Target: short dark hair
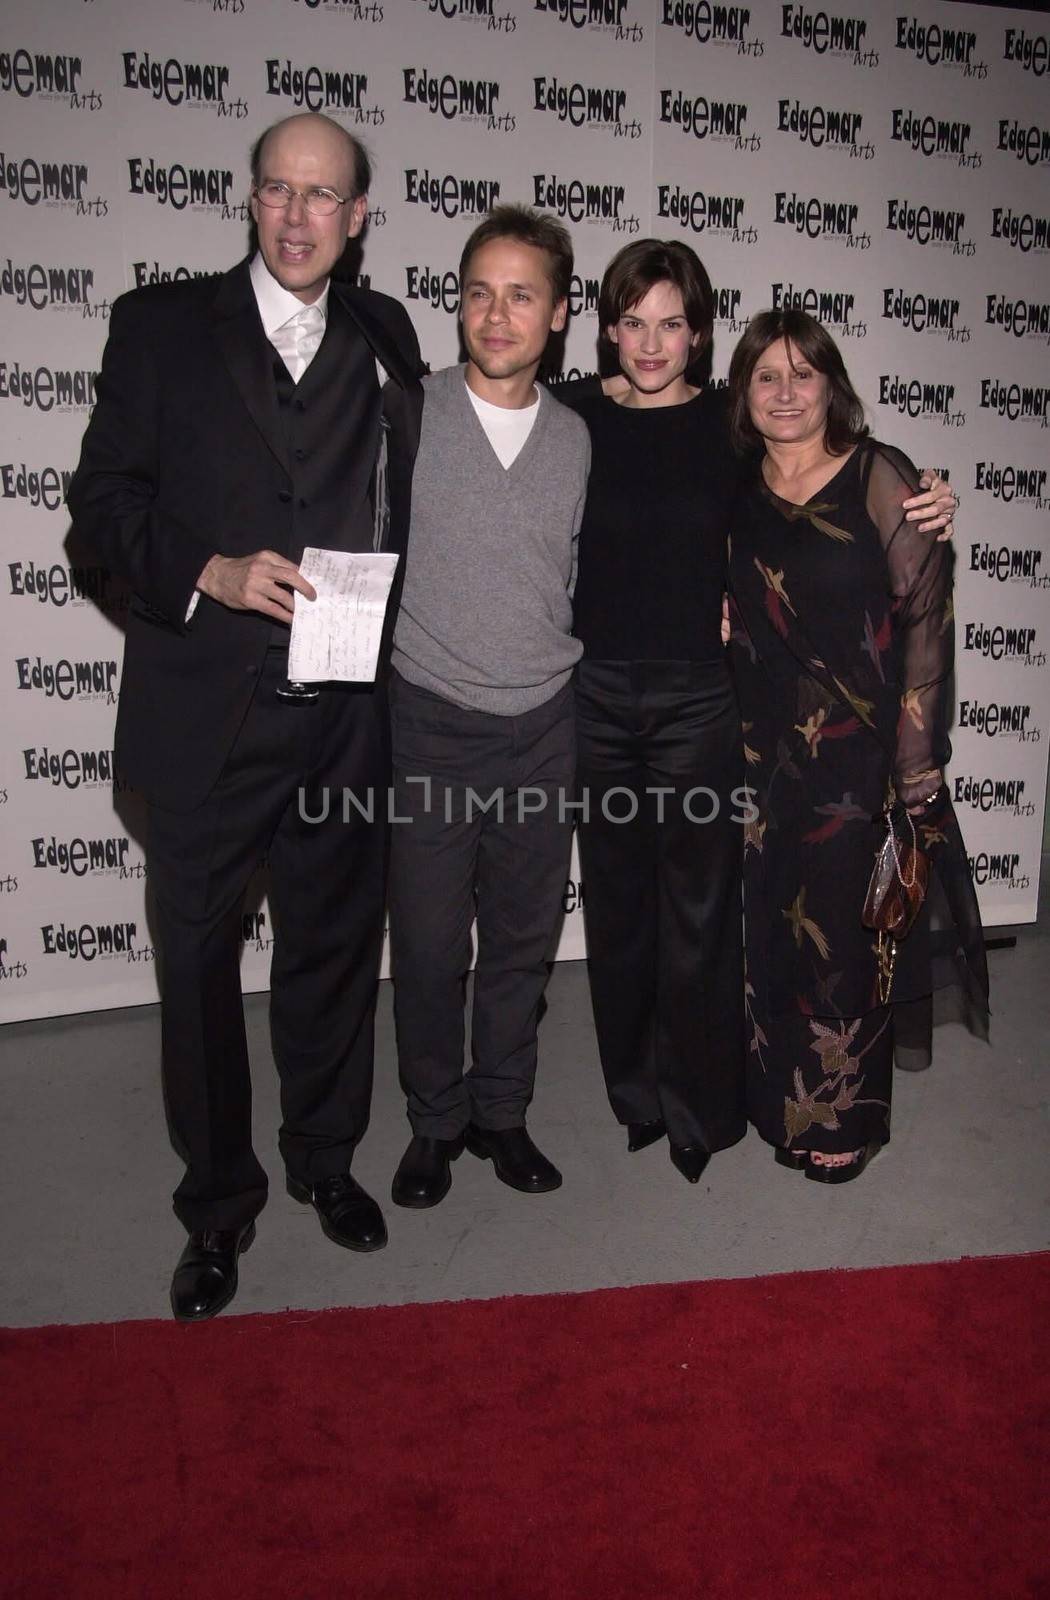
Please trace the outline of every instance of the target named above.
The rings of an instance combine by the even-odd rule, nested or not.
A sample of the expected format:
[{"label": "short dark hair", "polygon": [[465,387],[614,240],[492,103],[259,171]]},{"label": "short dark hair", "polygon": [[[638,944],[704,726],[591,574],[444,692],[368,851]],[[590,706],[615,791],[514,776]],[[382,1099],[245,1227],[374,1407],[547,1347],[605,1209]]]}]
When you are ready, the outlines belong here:
[{"label": "short dark hair", "polygon": [[[352,173],[353,198],[365,197],[370,189],[372,178],[372,167],[368,153],[363,144],[337,122],[321,113],[311,113],[311,115],[324,122],[341,134],[348,146]],[[267,127],[254,142],[250,151],[250,168],[252,183],[258,186],[262,173],[262,155],[266,140],[285,123],[297,119],[291,117],[281,119]]]},{"label": "short dark hair", "polygon": [[748,399],[749,386],[754,369],[765,350],[778,341],[794,345],[807,363],[829,381],[829,403],[824,436],[825,447],[831,455],[843,455],[867,434],[863,404],[852,385],[837,345],[820,322],[798,309],[765,310],[753,316],[732,354],[728,376],[730,433],[734,446],[741,453],[748,453],[761,445],[761,438],[751,420]]},{"label": "short dark hair", "polygon": [[711,344],[714,321],[714,293],[709,276],[698,256],[688,245],[676,240],[662,240],[650,238],[633,242],[620,250],[607,267],[600,287],[598,312],[601,337],[607,341],[609,329],[659,283],[669,282],[680,290],[686,320],[692,333],[700,338],[690,362],[691,367]]},{"label": "short dark hair", "polygon": [[573,248],[568,230],[552,215],[518,204],[502,204],[493,208],[471,233],[462,251],[459,267],[460,288],[464,285],[472,256],[485,245],[498,239],[510,239],[541,250],[547,258],[547,269],[555,304],[568,299],[574,264]]}]

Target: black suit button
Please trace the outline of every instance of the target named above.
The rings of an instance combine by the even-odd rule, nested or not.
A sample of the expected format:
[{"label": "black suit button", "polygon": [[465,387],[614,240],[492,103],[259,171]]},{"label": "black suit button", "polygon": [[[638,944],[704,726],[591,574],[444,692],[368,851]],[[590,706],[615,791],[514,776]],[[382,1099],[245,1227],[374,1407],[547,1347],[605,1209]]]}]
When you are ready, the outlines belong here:
[{"label": "black suit button", "polygon": [[292,498],[291,492],[287,490],[282,490],[278,492],[278,499],[283,504],[287,504],[291,502]]},{"label": "black suit button", "polygon": [[304,412],[306,409],[305,403],[298,399],[294,403],[295,409],[299,412]]},{"label": "black suit button", "polygon": [[297,448],[294,453],[297,460],[302,461],[307,458],[307,452],[301,448]]},{"label": "black suit button", "polygon": [[300,508],[305,509],[308,507],[309,502],[304,498],[300,498],[298,503]]}]

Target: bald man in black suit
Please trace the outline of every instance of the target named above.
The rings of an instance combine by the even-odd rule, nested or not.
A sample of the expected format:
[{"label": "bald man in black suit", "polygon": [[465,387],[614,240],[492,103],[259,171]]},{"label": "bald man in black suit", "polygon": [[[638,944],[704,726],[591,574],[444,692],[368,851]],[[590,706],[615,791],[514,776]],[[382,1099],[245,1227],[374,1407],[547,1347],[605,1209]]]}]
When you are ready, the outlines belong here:
[{"label": "bald man in black suit", "polygon": [[221,277],[134,290],[114,305],[96,403],[68,499],[76,524],[133,590],[116,735],[117,764],[148,802],[147,868],[161,955],[164,1089],[175,1142],[187,1165],[173,1203],[190,1236],[172,1279],[172,1310],[182,1321],[214,1316],[236,1293],[238,1261],[266,1199],[266,1176],[252,1149],[250,1076],[238,973],[243,892],[263,856],[268,859],[275,928],[270,1021],[283,1101],[280,1146],[292,1195],[314,1205],[327,1236],[352,1249],[372,1251],[387,1242],[382,1212],[349,1174],[351,1156],[367,1125],[372,1079],[374,1005],[383,926],[386,826],[381,800],[372,823],[341,809],[342,788],[385,795],[390,769],[383,653],[376,685],[329,684],[308,698],[288,698],[287,641],[295,594],[314,598],[298,567],[304,547],[405,552],[411,471],[421,407],[419,350],[409,319],[396,301],[331,281],[332,268],[367,220],[367,155],[342,128],[322,115],[292,117],[268,130],[254,150],[251,201],[259,252]]}]

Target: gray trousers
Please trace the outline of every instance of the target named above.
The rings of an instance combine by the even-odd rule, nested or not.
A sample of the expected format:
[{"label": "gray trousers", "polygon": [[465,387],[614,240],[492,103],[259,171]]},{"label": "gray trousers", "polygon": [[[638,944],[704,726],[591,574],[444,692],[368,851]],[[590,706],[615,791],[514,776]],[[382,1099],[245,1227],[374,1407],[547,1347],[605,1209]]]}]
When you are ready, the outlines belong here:
[{"label": "gray trousers", "polygon": [[[389,910],[399,1064],[414,1133],[445,1139],[456,1138],[470,1121],[500,1131],[521,1126],[534,1088],[539,1007],[548,976],[547,958],[561,912],[568,871],[573,813],[564,809],[574,790],[575,740],[571,685],[525,715],[507,717],[463,709],[394,675],[391,681],[395,818],[391,847]],[[470,962],[470,930],[476,914],[478,943],[471,1026],[471,1070],[464,1074],[466,979]]]}]

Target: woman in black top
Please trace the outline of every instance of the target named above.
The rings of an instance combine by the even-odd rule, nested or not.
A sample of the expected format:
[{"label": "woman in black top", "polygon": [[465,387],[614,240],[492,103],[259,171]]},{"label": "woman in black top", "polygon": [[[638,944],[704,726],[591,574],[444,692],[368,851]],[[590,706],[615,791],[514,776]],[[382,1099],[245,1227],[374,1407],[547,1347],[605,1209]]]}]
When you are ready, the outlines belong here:
[{"label": "woman in black top", "polygon": [[742,846],[743,757],[740,722],[720,635],[727,531],[736,475],[719,396],[691,380],[712,338],[713,296],[707,273],[688,246],[651,240],[631,244],[614,259],[603,280],[598,311],[604,336],[616,347],[625,384],[584,383],[558,395],[585,419],[591,436],[592,464],[580,542],[574,630],[585,648],[577,674],[578,776],[584,803],[579,829],[590,981],[601,1060],[613,1112],[628,1128],[628,1149],[636,1150],[668,1134],[672,1160],[691,1182],[698,1181],[711,1153],[744,1136],[744,1025],[740,898]]},{"label": "woman in black top", "polygon": [[745,1019],[740,890],[744,824],[750,818],[740,721],[720,634],[729,523],[738,478],[720,393],[702,388],[696,377],[713,333],[713,290],[696,253],[677,241],[642,240],[616,255],[600,286],[599,315],[603,336],[616,350],[622,377],[565,386],[558,397],[585,418],[592,441],[592,463],[580,541],[574,630],[585,646],[577,677],[578,773],[584,810],[578,813],[590,982],[601,1062],[613,1111],[628,1128],[628,1150],[638,1150],[668,1134],[672,1162],[690,1182],[697,1182],[713,1152],[735,1143],[745,1133],[744,1084]]}]

